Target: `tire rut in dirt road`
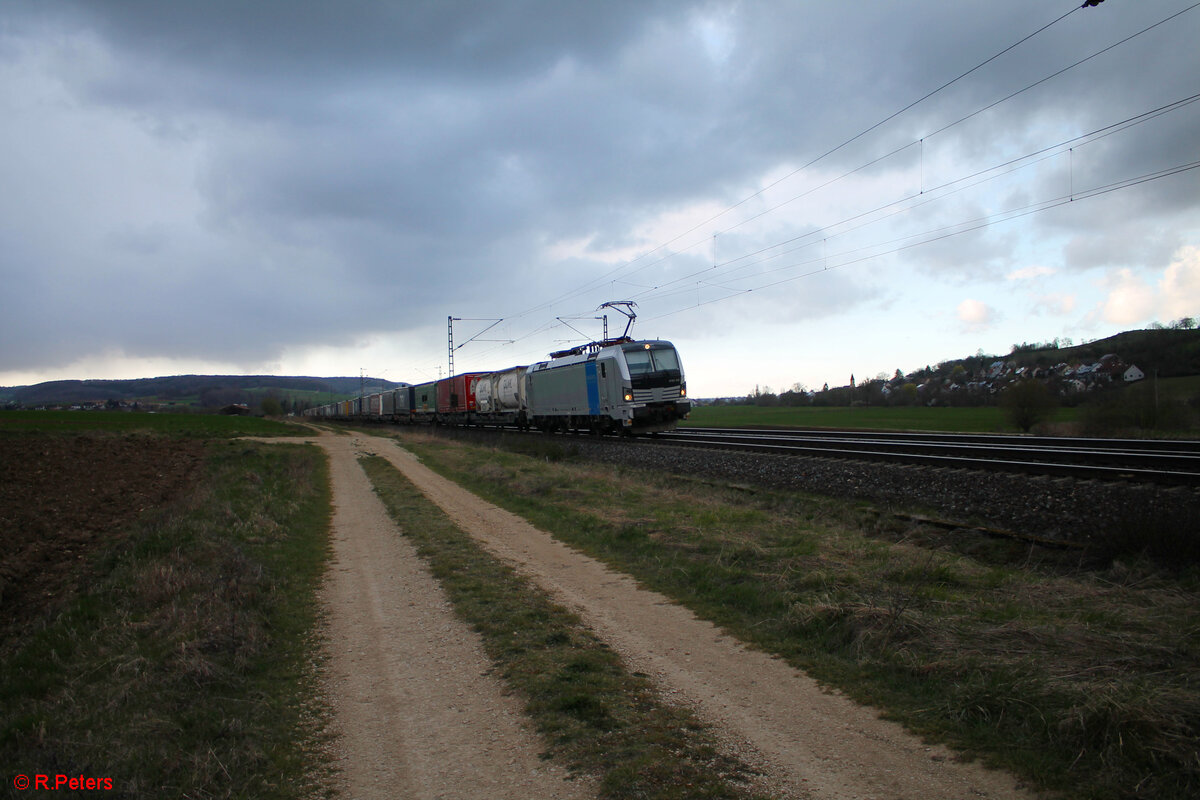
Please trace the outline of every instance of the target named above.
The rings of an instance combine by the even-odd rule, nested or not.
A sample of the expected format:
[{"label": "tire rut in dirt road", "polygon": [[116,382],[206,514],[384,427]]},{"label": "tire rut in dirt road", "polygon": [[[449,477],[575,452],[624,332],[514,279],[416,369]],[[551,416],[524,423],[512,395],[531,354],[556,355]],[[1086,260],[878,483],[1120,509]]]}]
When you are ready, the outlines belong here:
[{"label": "tire rut in dirt road", "polygon": [[639,588],[635,581],[574,550],[516,516],[489,504],[420,464],[416,457],[391,440],[371,439],[363,449],[388,459],[450,518],[492,552],[515,566],[573,609],[626,659],[631,668],[651,675],[667,697],[684,702],[716,727],[735,755],[763,768],[780,794],[793,797],[898,800],[962,800],[966,798],[1031,798],[1011,775],[958,761],[949,749],[927,745],[896,724],[881,720],[876,712],[820,688],[816,682],[777,659],[749,649],[662,595]]},{"label": "tire rut in dirt road", "polygon": [[455,616],[443,593],[377,498],[357,461],[359,439],[327,434],[302,440],[319,443],[329,455],[334,507],[332,538],[333,556],[325,590],[329,647],[327,691],[333,708],[338,741],[333,750],[341,775],[341,795],[354,798],[581,798],[595,796],[587,781],[569,780],[565,769],[540,758],[541,743],[527,725],[519,702],[488,674],[491,667],[474,632]]}]

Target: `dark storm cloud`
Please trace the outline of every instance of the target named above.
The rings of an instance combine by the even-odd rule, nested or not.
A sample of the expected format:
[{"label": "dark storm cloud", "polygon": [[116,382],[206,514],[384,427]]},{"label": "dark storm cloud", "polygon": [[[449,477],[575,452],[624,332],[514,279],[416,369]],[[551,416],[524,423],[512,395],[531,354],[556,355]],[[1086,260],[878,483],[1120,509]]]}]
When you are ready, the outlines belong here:
[{"label": "dark storm cloud", "polygon": [[602,60],[661,5],[653,2],[610,2],[602,4],[523,3],[357,0],[336,3],[221,0],[202,3],[162,3],[155,0],[116,0],[103,3],[84,2],[26,3],[19,10],[32,25],[47,24],[70,31],[90,30],[143,63],[158,63],[183,72],[190,70],[212,77],[236,77],[252,83],[350,85],[374,78],[393,80],[398,73],[423,82],[475,84],[482,79],[502,80],[540,69],[562,57]]},{"label": "dark storm cloud", "polygon": [[[0,323],[0,334],[27,336],[31,346],[5,355],[0,369],[63,362],[90,348],[270,359],[286,344],[335,340],[374,327],[363,320],[437,319],[449,294],[460,307],[489,304],[502,313],[535,305],[611,269],[575,255],[556,264],[542,250],[559,240],[591,240],[594,247],[648,247],[635,231],[657,216],[696,204],[731,206],[759,187],[764,176],[807,164],[1073,7],[1071,3],[1020,2],[953,6],[942,2],[868,3],[850,8],[827,3],[301,2],[27,2],[0,9],[0,67],[25,119],[12,136],[41,137],[48,162],[35,169],[0,156],[0,171],[25,193],[0,228],[4,276],[30,302]],[[1072,17],[828,157],[794,180],[840,173],[926,136],[930,165],[940,153],[962,170],[987,166],[1196,92],[1195,12],[960,124],[945,127],[1189,5],[1180,0],[1158,4],[1107,3]],[[1173,117],[1080,149],[1076,163],[1081,183],[1195,159],[1194,127]],[[1017,240],[984,234],[940,244],[926,256],[931,271],[955,270],[974,247],[980,271],[997,273]],[[1139,214],[1176,217],[1196,210],[1186,177],[1138,204]],[[843,278],[821,293],[823,313],[862,302],[880,291]],[[798,227],[813,224],[823,199],[790,207]],[[648,286],[670,279],[691,263],[665,261],[660,274],[638,274]],[[112,151],[128,161],[126,181],[100,163]],[[876,176],[912,171],[912,158],[880,164]],[[111,138],[112,148],[71,145],[93,135]],[[1059,235],[1082,235],[1084,223],[1063,219]]]}]

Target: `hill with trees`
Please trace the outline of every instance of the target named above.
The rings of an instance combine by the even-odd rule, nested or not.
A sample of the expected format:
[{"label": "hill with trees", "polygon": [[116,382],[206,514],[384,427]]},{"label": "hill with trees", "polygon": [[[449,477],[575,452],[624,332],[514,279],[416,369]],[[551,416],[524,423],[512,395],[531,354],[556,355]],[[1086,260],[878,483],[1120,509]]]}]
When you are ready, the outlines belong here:
[{"label": "hill with trees", "polygon": [[767,406],[776,405],[933,405],[972,406],[996,404],[1005,388],[1019,380],[1038,380],[1062,403],[1075,406],[1104,389],[1152,378],[1164,379],[1200,375],[1200,332],[1193,318],[1185,318],[1169,325],[1127,332],[1077,345],[1069,340],[1015,344],[1007,355],[993,355],[978,351],[975,355],[949,360],[905,373],[898,368],[892,376],[882,374],[857,382],[852,374],[850,384],[810,391],[798,383],[786,392],[756,391],[743,399],[723,401]]},{"label": "hill with trees", "polygon": [[272,399],[283,412],[300,411],[306,408],[357,395],[364,389],[371,392],[405,385],[376,378],[356,377],[313,377],[181,375],[127,380],[60,380],[25,386],[0,389],[0,402],[9,407],[34,408],[52,406],[65,406],[121,408],[129,407],[210,410],[237,405],[261,407],[265,399]]},{"label": "hill with trees", "polygon": [[[1193,317],[1078,344],[1065,340],[1015,344],[1006,356],[981,352],[907,372],[898,369],[890,376],[883,374],[841,386],[810,390],[800,384],[778,394],[768,389],[755,391],[745,397],[708,401],[717,404],[743,404],[763,406],[965,406],[1004,405],[1004,391],[1022,381],[1037,381],[1056,405],[1092,403],[1110,389],[1144,381],[1200,376],[1200,332]],[[362,391],[378,391],[405,385],[376,378],[183,375],[129,380],[63,380],[18,387],[0,387],[0,405],[11,408],[65,407],[158,408],[177,410],[212,410],[233,406],[287,413],[355,396]],[[1200,408],[1200,399],[1189,397],[1183,400]],[[1026,390],[1021,395],[1032,399],[1038,393]]]}]

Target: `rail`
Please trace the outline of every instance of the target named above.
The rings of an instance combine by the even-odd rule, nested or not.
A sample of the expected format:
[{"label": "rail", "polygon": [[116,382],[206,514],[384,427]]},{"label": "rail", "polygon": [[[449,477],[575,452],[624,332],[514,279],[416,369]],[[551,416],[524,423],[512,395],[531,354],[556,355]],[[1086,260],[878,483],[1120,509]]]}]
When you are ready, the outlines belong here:
[{"label": "rail", "polygon": [[1200,485],[1200,442],[1184,441],[1086,439],[1058,437],[900,433],[829,430],[683,428],[654,436],[654,442],[676,446],[703,447],[830,458],[869,460],[1105,480],[1127,480],[1165,484]]}]

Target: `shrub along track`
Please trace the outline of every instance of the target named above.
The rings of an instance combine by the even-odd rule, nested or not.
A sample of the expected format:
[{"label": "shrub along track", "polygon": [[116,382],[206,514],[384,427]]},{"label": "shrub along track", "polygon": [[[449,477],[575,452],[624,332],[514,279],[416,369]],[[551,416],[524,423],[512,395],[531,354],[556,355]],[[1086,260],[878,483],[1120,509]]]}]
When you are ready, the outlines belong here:
[{"label": "shrub along track", "polygon": [[513,515],[483,501],[420,465],[416,458],[387,439],[324,435],[317,440],[331,455],[335,509],[334,530],[335,562],[329,585],[332,696],[343,737],[341,762],[351,795],[380,794],[423,796],[567,796],[586,787],[565,782],[536,757],[540,747],[517,721],[517,705],[494,681],[481,677],[488,669],[474,635],[456,620],[410,547],[399,537],[354,460],[361,453],[387,459],[465,531],[573,609],[626,659],[630,668],[651,675],[663,694],[692,708],[715,728],[734,755],[758,764],[780,796],[827,798],[1027,798],[1011,776],[958,761],[949,750],[927,745],[869,710],[826,690],[781,661],[743,647],[685,609],[566,546]]}]

